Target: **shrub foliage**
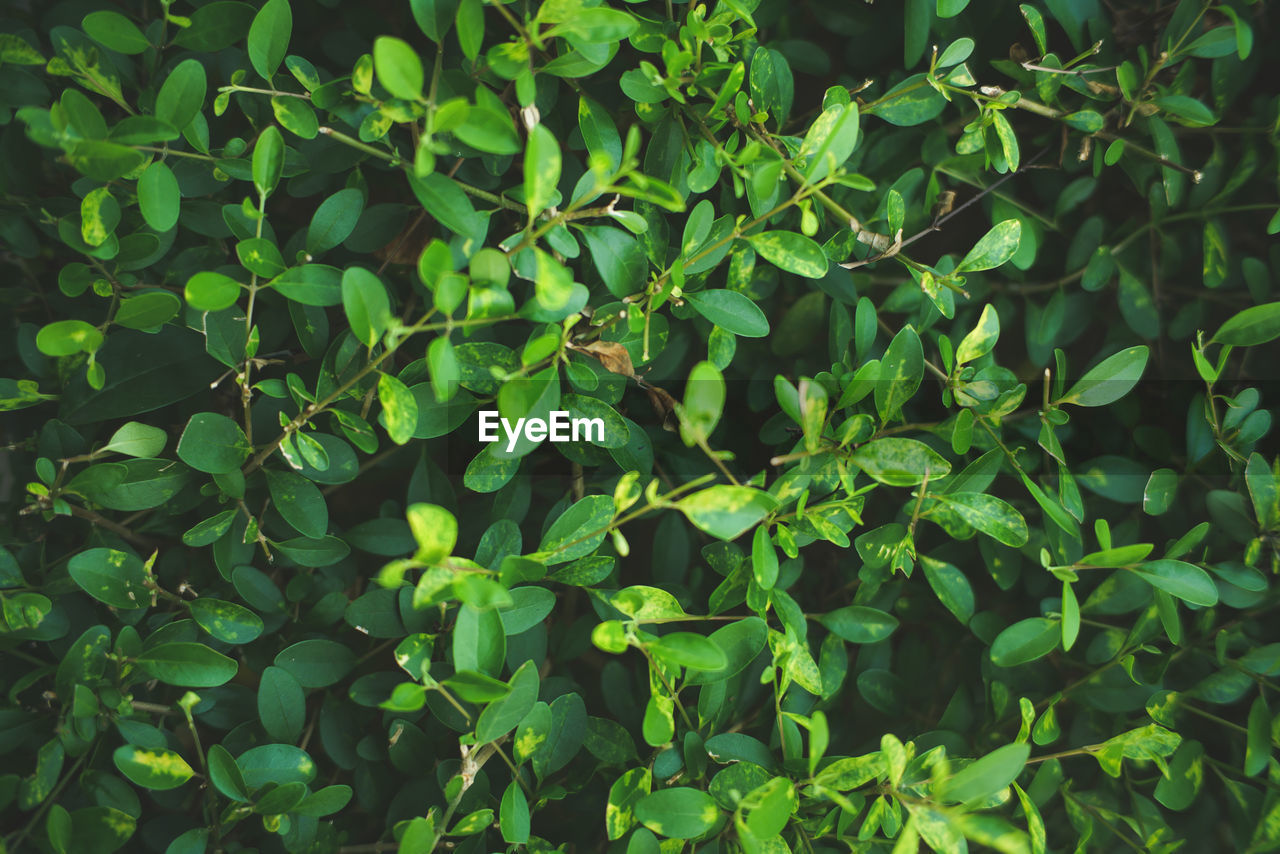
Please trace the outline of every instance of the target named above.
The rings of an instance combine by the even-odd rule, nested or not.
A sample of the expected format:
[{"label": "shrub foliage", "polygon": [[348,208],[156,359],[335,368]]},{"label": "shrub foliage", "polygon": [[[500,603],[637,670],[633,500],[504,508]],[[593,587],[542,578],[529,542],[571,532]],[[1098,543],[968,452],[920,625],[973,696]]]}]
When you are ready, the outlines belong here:
[{"label": "shrub foliage", "polygon": [[[890,2],[483,0],[194,2],[10,4],[0,34],[0,220],[6,325],[0,350],[7,511],[0,529],[0,822],[8,852],[546,851],[709,852],[967,851],[1276,850],[1280,845],[1280,636],[1276,634],[1280,467],[1270,446],[1280,302],[1275,301],[1277,69],[1262,3],[909,0]],[[478,440],[478,412],[517,421],[563,411],[604,425],[581,441]]]}]

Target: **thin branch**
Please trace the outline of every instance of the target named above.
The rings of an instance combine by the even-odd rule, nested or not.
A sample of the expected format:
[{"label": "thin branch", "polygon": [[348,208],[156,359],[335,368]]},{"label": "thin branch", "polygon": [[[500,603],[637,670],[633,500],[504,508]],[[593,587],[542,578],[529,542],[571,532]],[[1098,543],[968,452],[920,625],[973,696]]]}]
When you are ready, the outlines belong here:
[{"label": "thin branch", "polygon": [[109,519],[94,511],[74,505],[69,505],[73,516],[84,519],[97,526],[110,531],[142,548],[150,550],[155,548],[156,544],[148,538],[135,532],[121,524]]}]

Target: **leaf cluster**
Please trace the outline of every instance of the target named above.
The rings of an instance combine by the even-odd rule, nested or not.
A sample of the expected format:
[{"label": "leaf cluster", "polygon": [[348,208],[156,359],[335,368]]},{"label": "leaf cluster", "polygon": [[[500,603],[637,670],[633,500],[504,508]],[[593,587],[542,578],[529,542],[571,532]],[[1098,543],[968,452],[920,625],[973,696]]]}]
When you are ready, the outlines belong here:
[{"label": "leaf cluster", "polygon": [[[0,378],[0,851],[76,852],[544,852],[814,854],[819,852],[1280,850],[1280,636],[1280,463],[1272,436],[1280,299],[1276,292],[1278,72],[1264,3],[961,0],[850,4],[772,0],[322,0],[94,2],[9,7],[0,21],[0,298],[6,306]],[[601,427],[563,444],[530,431],[481,442],[476,424],[487,410],[520,425],[563,412]]]}]

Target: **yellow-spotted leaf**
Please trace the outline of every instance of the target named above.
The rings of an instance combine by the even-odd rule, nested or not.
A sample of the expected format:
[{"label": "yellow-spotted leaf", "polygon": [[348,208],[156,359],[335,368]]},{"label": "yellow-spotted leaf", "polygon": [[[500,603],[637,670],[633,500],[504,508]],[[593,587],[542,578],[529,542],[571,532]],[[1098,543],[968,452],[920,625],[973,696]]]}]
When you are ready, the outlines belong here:
[{"label": "yellow-spotted leaf", "polygon": [[178,753],[164,749],[146,749],[133,745],[123,745],[113,752],[113,761],[119,771],[137,785],[153,790],[166,790],[176,788],[187,782],[194,774],[194,770]]}]

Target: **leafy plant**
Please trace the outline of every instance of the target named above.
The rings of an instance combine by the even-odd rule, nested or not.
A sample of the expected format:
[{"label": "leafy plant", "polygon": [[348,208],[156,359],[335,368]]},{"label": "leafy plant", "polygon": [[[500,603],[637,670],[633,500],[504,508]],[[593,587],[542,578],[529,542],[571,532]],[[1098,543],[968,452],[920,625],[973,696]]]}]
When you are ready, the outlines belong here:
[{"label": "leafy plant", "polygon": [[[4,851],[313,852],[551,851],[702,852],[1177,850],[1280,849],[1277,574],[1280,569],[1280,461],[1268,441],[1277,393],[1268,373],[1280,327],[1274,283],[1278,104],[1265,3],[921,0],[874,4],[556,0],[160,2],[10,7],[0,29],[0,231],[6,312],[0,406],[6,413],[0,561],[0,810]],[[566,413],[601,428],[563,444],[529,430],[481,443],[481,410],[510,426]]]}]

